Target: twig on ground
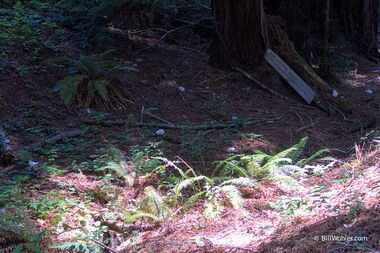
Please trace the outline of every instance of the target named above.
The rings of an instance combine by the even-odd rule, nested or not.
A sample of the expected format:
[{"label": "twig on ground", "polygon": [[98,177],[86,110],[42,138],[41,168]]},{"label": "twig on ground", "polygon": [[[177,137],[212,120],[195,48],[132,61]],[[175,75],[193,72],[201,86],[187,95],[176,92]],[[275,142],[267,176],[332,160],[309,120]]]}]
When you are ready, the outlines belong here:
[{"label": "twig on ground", "polygon": [[96,240],[92,239],[91,239],[92,241],[104,248],[113,253],[119,253],[119,252],[114,250],[106,245]]},{"label": "twig on ground", "polygon": [[161,121],[169,125],[173,125],[174,127],[174,124],[158,116],[148,112],[145,112],[145,114],[151,117]]},{"label": "twig on ground", "polygon": [[82,131],[77,130],[73,130],[73,131],[64,132],[60,134],[58,134],[49,138],[44,139],[38,142],[33,143],[23,149],[28,148],[37,147],[42,146],[48,144],[52,144],[60,141],[65,138],[69,138],[77,136],[82,134]]},{"label": "twig on ground", "polygon": [[177,91],[181,97],[184,103],[189,110],[190,108],[184,97],[182,93],[178,88]]},{"label": "twig on ground", "polygon": [[205,18],[204,18],[188,24],[184,26],[178,27],[168,31],[166,31],[166,33],[160,38],[151,46],[148,48],[153,48],[157,46],[159,42],[160,42],[169,35],[169,34],[177,31],[183,29],[193,26],[197,25],[201,22],[205,20],[209,20]]},{"label": "twig on ground", "polygon": [[305,125],[305,123],[303,119],[299,113],[298,112],[294,112],[298,118],[299,120],[302,125]]},{"label": "twig on ground", "polygon": [[233,69],[241,73],[250,80],[252,81],[260,87],[260,88],[265,90],[272,94],[281,98],[287,101],[297,104],[297,105],[305,108],[314,109],[314,107],[305,105],[298,102],[292,99],[277,92],[267,86],[249,74],[245,71],[237,67],[233,67]]},{"label": "twig on ground", "polygon": [[319,120],[315,121],[317,122],[312,122],[312,123],[299,128],[296,130],[296,133],[299,133],[309,128],[313,127],[319,123]]},{"label": "twig on ground", "polygon": [[[142,30],[141,30],[130,32],[128,32],[128,35],[131,35],[138,34],[150,31],[155,31],[168,32],[167,30],[160,28],[150,28]],[[124,31],[123,34],[125,35]]]}]

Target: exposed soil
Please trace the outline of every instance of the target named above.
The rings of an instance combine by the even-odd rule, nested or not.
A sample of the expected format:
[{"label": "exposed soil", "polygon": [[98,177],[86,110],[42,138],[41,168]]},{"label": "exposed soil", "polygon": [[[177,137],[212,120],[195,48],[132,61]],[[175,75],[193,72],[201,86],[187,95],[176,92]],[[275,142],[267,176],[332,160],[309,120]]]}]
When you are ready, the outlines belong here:
[{"label": "exposed soil", "polygon": [[[213,129],[198,131],[165,129],[165,135],[159,136],[155,134],[158,128],[130,128],[126,126],[93,126],[83,123],[84,119],[92,117],[86,108],[65,106],[54,90],[55,83],[67,73],[65,69],[49,68],[46,74],[34,74],[30,72],[21,77],[14,72],[3,73],[0,78],[0,122],[7,126],[6,131],[11,137],[12,145],[16,151],[40,139],[73,129],[95,128],[95,130],[77,140],[81,150],[75,150],[77,156],[93,154],[95,148],[115,146],[127,157],[131,157],[131,146],[143,146],[150,142],[157,142],[165,157],[172,160],[179,156],[197,171],[210,175],[214,167],[214,162],[231,156],[227,149],[233,146],[238,154],[247,154],[257,149],[269,153],[278,152],[296,143],[303,137],[308,136],[309,140],[304,156],[308,156],[325,147],[331,150],[330,155],[339,160],[329,172],[321,177],[310,177],[300,185],[304,188],[295,190],[273,183],[265,183],[259,188],[242,190],[244,198],[244,211],[238,211],[228,208],[218,220],[208,221],[202,215],[201,201],[177,220],[141,229],[134,241],[128,240],[114,247],[121,252],[352,252],[356,251],[375,252],[379,249],[380,223],[378,195],[363,190],[380,180],[378,156],[374,155],[372,162],[367,162],[365,167],[340,167],[348,161],[357,161],[359,155],[355,153],[355,143],[368,146],[373,138],[380,135],[378,123],[380,116],[380,80],[379,65],[354,54],[353,58],[358,64],[358,71],[330,75],[328,81],[339,94],[335,99],[341,101],[346,110],[342,110],[332,105],[324,112],[313,106],[306,106],[300,97],[266,64],[248,71],[265,84],[299,103],[293,103],[275,96],[260,88],[236,71],[218,69],[209,65],[206,53],[207,44],[192,44],[181,47],[161,41],[154,49],[143,50],[156,42],[156,38],[135,37],[131,39],[137,46],[126,45],[120,37],[114,44],[114,56],[127,65],[137,67],[138,73],[120,76],[135,100],[127,111],[108,112],[107,120],[140,121],[144,123],[164,123],[148,115],[140,116],[142,108],[153,109],[149,112],[173,124],[194,125],[225,123],[236,121],[243,123],[236,128]],[[59,192],[68,196],[96,190],[100,183],[93,175],[79,174],[71,167],[72,157],[56,158],[56,163],[67,170],[67,174],[45,178],[45,183],[36,179],[35,187],[40,192],[48,192],[60,182],[65,182],[76,187],[76,193],[65,191]],[[277,202],[284,195],[306,199],[314,209],[308,212],[300,208],[294,215],[287,216],[273,210],[267,202]],[[341,199],[352,199],[355,192],[360,192],[361,207],[357,214],[351,216],[344,212]],[[364,243],[323,241],[320,237],[329,235],[364,236],[370,238]],[[142,193],[137,190],[118,186],[115,191],[122,192],[122,203],[128,203],[140,198]],[[324,201],[314,199],[309,189],[318,184],[325,184]],[[57,231],[51,230],[52,241],[64,241],[70,238],[73,231],[58,235]],[[75,52],[75,37],[71,37],[66,49]],[[26,167],[18,164],[2,168],[8,172]],[[361,171],[366,172],[359,178],[350,178],[347,174]],[[47,162],[47,157],[37,155],[35,159],[40,163]],[[33,135],[33,131],[24,132],[19,129],[45,129]],[[102,209],[102,200],[90,207],[96,210]],[[248,120],[256,120],[255,124],[243,125]],[[332,180],[343,180],[338,184],[332,184]],[[101,111],[101,108],[88,108],[93,111]],[[12,56],[20,60],[23,54]],[[43,222],[39,222],[42,228],[47,225]],[[150,178],[143,186],[150,185]],[[52,57],[48,50],[46,58]],[[74,217],[66,217],[68,222]]]}]

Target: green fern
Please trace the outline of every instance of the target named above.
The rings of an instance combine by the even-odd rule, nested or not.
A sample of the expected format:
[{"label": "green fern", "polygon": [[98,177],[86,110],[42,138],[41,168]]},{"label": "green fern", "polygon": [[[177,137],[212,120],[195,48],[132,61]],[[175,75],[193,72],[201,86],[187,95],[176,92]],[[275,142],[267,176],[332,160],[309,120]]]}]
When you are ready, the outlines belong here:
[{"label": "green fern", "polygon": [[260,186],[259,185],[256,181],[250,178],[245,177],[241,177],[239,178],[235,178],[227,180],[221,183],[220,186],[230,185],[239,186],[256,187]]},{"label": "green fern", "polygon": [[107,109],[118,109],[117,107],[124,109],[130,104],[133,103],[133,99],[127,90],[123,86],[115,75],[116,70],[120,71],[125,70],[130,72],[133,71],[137,71],[134,67],[122,66],[116,61],[112,60],[105,60],[104,57],[115,51],[113,50],[109,50],[99,54],[85,55],[79,57],[79,59],[73,59],[66,57],[62,57],[51,59],[47,62],[48,64],[55,63],[65,64],[77,70],[76,73],[67,76],[57,83],[57,87],[59,91],[62,100],[68,105],[73,104],[74,102],[87,107],[93,104],[100,104]]},{"label": "green fern", "polygon": [[193,195],[188,199],[186,201],[182,206],[181,214],[182,214],[189,210],[190,208],[199,198],[207,193],[207,191],[202,191],[200,192],[199,192]]},{"label": "green fern", "polygon": [[219,172],[219,176],[230,176],[231,172],[238,163],[238,160],[240,160],[242,156],[238,154],[230,157],[224,160],[219,161],[215,162],[216,166],[211,175],[214,177],[218,171],[219,169],[223,169]]},{"label": "green fern", "polygon": [[294,148],[294,151],[287,156],[289,158],[294,162],[298,159],[304,150],[305,147],[308,141],[308,137],[305,137],[301,139],[299,143],[291,147]]},{"label": "green fern", "polygon": [[[219,172],[218,176],[222,177],[235,175],[250,178],[268,178],[273,177],[279,174],[283,174],[283,171],[278,169],[285,165],[293,165],[302,153],[309,138],[304,137],[297,144],[274,155],[270,155],[260,151],[256,151],[250,155],[236,155],[221,161],[217,162],[213,174],[214,176],[218,170]],[[325,152],[323,150],[304,160],[299,164],[304,164],[311,161]]]},{"label": "green fern", "polygon": [[220,200],[219,202],[218,200],[212,199],[212,200],[205,203],[204,208],[203,215],[206,219],[211,220],[215,219],[216,218],[221,214],[224,209],[224,207]]},{"label": "green fern", "polygon": [[156,220],[160,220],[162,221],[167,219],[170,213],[169,209],[167,205],[161,197],[156,191],[153,187],[149,186],[144,189],[145,195],[145,196],[140,202],[138,206],[137,215],[139,215],[142,217],[148,217],[152,218]]},{"label": "green fern", "polygon": [[313,162],[322,155],[330,152],[330,150],[328,149],[321,149],[314,154],[307,158],[303,159],[302,159],[296,163],[297,166],[304,167],[304,166],[309,164]]},{"label": "green fern", "polygon": [[224,193],[228,200],[231,204],[235,210],[240,210],[243,202],[243,199],[240,192],[235,185],[225,185],[224,187],[223,185],[220,189],[221,192]]},{"label": "green fern", "polygon": [[108,95],[107,86],[110,82],[109,80],[101,79],[97,79],[99,80],[94,80],[93,79],[92,84],[95,90],[103,99],[103,100],[107,101],[109,100]]},{"label": "green fern", "polygon": [[84,252],[88,253],[92,252],[85,242],[65,242],[63,243],[57,244],[51,247],[57,249],[67,251]]},{"label": "green fern", "polygon": [[64,103],[68,105],[73,103],[75,100],[78,90],[78,88],[81,84],[86,78],[86,75],[77,75],[73,76],[68,76],[58,82],[57,86],[58,86],[61,98],[64,102]]},{"label": "green fern", "polygon": [[208,183],[212,183],[212,180],[205,176],[197,176],[199,177],[194,177],[186,179],[182,181],[178,184],[176,185],[174,189],[175,199],[179,199],[178,198],[181,192],[184,188],[188,187],[196,182],[203,181],[207,182]]}]

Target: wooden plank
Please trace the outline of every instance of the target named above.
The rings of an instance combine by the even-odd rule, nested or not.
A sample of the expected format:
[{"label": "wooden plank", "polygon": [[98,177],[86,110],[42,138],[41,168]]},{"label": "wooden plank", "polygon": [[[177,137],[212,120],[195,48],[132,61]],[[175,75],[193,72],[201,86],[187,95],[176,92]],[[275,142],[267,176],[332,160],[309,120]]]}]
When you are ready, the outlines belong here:
[{"label": "wooden plank", "polygon": [[305,101],[309,104],[312,102],[316,94],[283,60],[274,52],[270,49],[269,48],[264,56],[264,57],[267,62],[290,84]]}]

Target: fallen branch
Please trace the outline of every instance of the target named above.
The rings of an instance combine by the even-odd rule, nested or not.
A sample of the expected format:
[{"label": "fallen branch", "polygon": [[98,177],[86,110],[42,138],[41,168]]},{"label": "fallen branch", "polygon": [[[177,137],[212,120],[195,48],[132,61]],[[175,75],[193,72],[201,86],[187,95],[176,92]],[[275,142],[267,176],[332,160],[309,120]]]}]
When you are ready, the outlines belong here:
[{"label": "fallen branch", "polygon": [[154,48],[155,47],[165,38],[171,33],[172,33],[179,30],[187,28],[193,26],[197,25],[201,22],[205,20],[209,20],[208,18],[204,18],[188,24],[183,26],[172,29],[173,30],[166,31],[166,33],[155,42],[150,48]]},{"label": "fallen branch", "polygon": [[[231,123],[218,123],[212,124],[190,125],[180,125],[161,123],[136,123],[132,124],[125,121],[118,120],[110,121],[112,120],[100,122],[88,119],[82,121],[86,124],[92,124],[90,125],[99,124],[105,126],[121,126],[128,125],[128,127],[145,127],[158,128],[167,129],[190,130],[198,130],[219,129],[230,128],[242,126],[254,125],[259,123],[264,120],[250,120],[245,122]],[[278,120],[276,119],[268,119],[268,121]]]},{"label": "fallen branch", "polygon": [[52,144],[60,141],[65,138],[69,138],[77,136],[82,134],[82,131],[77,130],[73,130],[73,131],[64,132],[60,134],[45,139],[38,142],[33,143],[26,147],[27,148],[37,147],[42,146],[48,144]]},{"label": "fallen branch", "polygon": [[315,121],[317,122],[312,122],[312,123],[299,128],[296,130],[296,133],[299,133],[303,131],[313,127],[319,123],[319,120]]},{"label": "fallen branch", "polygon": [[113,253],[119,253],[119,252],[114,250],[106,245],[96,240],[92,239],[91,239],[93,242],[99,245],[109,251]]},{"label": "fallen branch", "polygon": [[296,104],[299,106],[307,108],[313,108],[314,110],[314,107],[305,105],[298,102],[292,99],[277,92],[272,89],[261,82],[245,71],[237,67],[233,67],[233,69],[241,73],[247,78],[252,81],[256,84],[262,89],[267,91],[272,94],[285,100]]},{"label": "fallen branch", "polygon": [[148,112],[145,112],[144,114],[156,119],[161,121],[165,123],[166,124],[170,125],[174,125],[174,124],[158,116]]}]

